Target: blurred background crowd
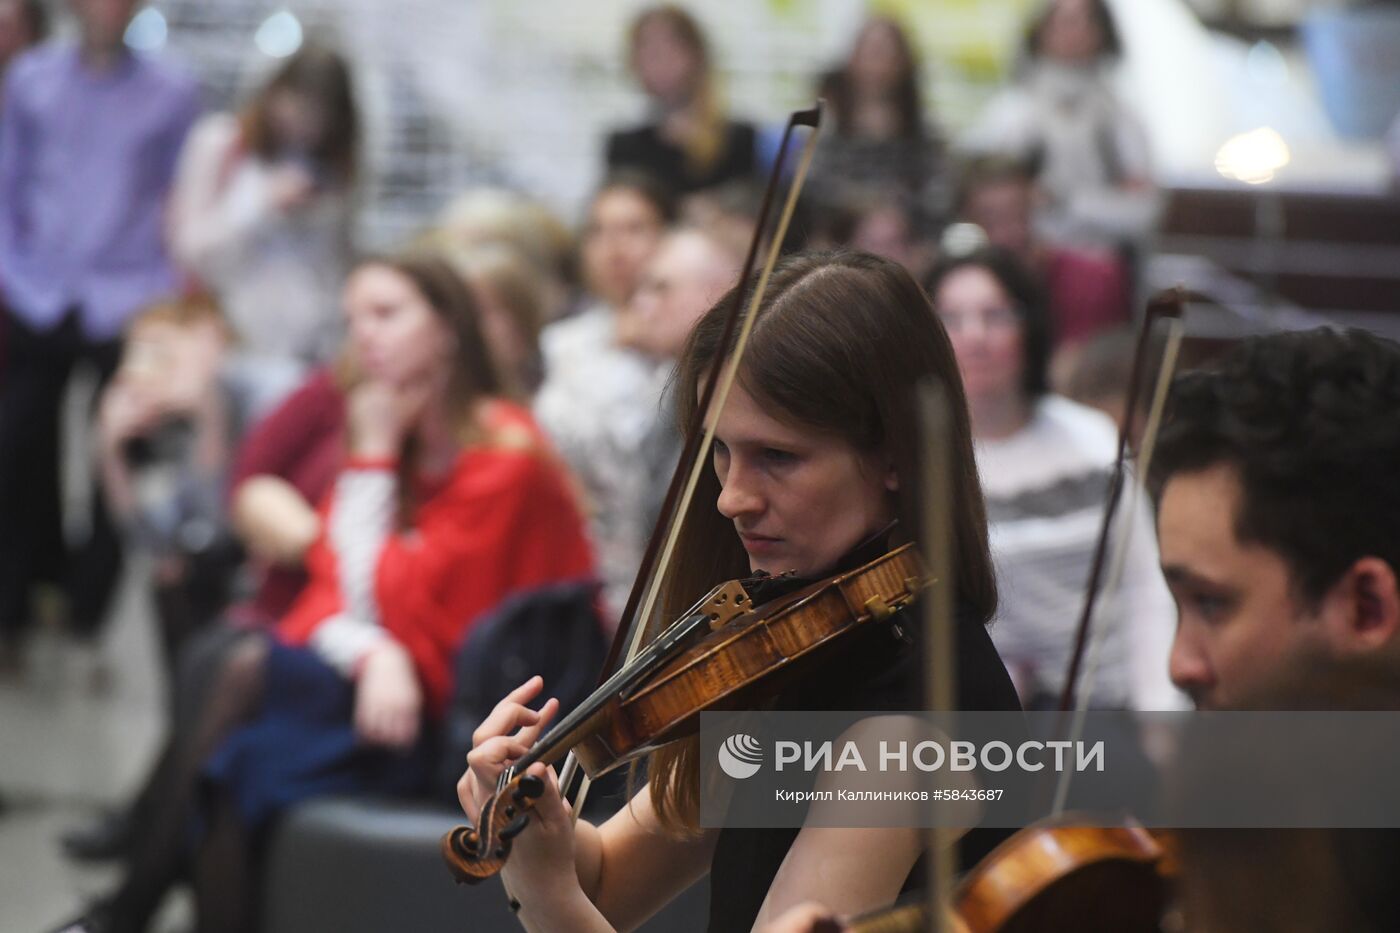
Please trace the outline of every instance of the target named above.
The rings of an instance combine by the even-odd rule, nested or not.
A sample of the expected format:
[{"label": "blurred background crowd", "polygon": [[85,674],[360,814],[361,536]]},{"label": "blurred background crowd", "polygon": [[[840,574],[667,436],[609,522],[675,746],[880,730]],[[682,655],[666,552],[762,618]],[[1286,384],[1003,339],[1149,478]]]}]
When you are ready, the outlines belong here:
[{"label": "blurred background crowd", "polygon": [[[472,720],[521,674],[545,667],[575,697],[585,692],[629,592],[678,454],[668,381],[691,324],[735,282],[788,110],[825,100],[824,128],[787,246],[868,250],[902,262],[923,285],[953,341],[968,393],[1002,599],[991,633],[1029,709],[1058,697],[1124,411],[1134,323],[1152,291],[1181,283],[1210,299],[1192,326],[1201,339],[1325,319],[1390,331],[1400,302],[1400,5],[1296,0],[780,0],[653,6],[635,2],[291,2],[282,7],[242,0],[0,0],[0,912],[0,929],[40,929],[98,885],[85,865],[117,862],[131,900],[152,916],[175,880],[194,878],[200,917],[247,913],[228,929],[291,926],[285,893],[257,880],[290,844],[254,819],[245,882],[142,854],[136,827],[183,826],[179,802],[209,767],[231,767],[227,731],[240,720],[238,663],[258,631],[315,649],[331,668],[417,696],[353,730],[415,764],[371,789],[405,798],[446,798]],[[1170,710],[1184,704],[1165,676],[1174,612],[1157,568],[1150,513],[1139,500],[1114,530],[1126,548],[1122,585],[1106,600],[1095,705]],[[371,649],[377,621],[408,648],[397,669]],[[364,814],[325,817],[352,839]],[[298,799],[347,791],[318,784]]]}]

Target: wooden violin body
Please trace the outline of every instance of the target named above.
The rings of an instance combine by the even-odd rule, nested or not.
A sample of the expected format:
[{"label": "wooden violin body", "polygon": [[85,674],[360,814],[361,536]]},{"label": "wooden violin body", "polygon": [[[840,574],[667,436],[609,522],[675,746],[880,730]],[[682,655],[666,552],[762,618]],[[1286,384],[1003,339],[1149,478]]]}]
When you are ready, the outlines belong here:
[{"label": "wooden violin body", "polygon": [[[1161,840],[1134,823],[1098,828],[1053,821],[1025,828],[1005,841],[965,876],[953,896],[953,909],[943,917],[943,929],[949,933],[1056,933],[1068,929],[1081,933],[1159,933],[1166,905],[1168,853]],[[923,933],[930,928],[927,902],[899,906],[852,919],[845,926],[852,933]]]},{"label": "wooden violin body", "polygon": [[914,599],[925,584],[922,567],[912,545],[905,545],[855,570],[820,581],[756,610],[742,610],[679,653],[611,705],[606,720],[573,749],[591,778],[664,744],[698,731],[699,712],[748,707],[769,695],[841,637],[868,622],[881,619]]},{"label": "wooden violin body", "polygon": [[1022,933],[1071,929],[1085,933],[1158,933],[1168,896],[1167,881],[1161,869],[1167,856],[1163,847],[1151,833],[1131,821],[1112,827],[1073,826],[1063,819],[1024,828],[997,847],[964,878],[956,897],[956,910],[970,933]]},{"label": "wooden violin body", "polygon": [[512,836],[523,828],[531,795],[520,790],[521,775],[534,762],[552,763],[572,749],[590,777],[599,776],[664,744],[697,732],[700,712],[749,706],[761,701],[868,623],[883,620],[914,599],[929,582],[914,546],[905,544],[856,569],[812,583],[755,610],[748,592],[734,580],[719,587],[658,636],[633,662],[609,679],[582,705],[563,719],[518,763],[479,815],[478,828],[460,827],[443,837],[443,855],[457,880],[473,883],[497,873],[508,855]]}]

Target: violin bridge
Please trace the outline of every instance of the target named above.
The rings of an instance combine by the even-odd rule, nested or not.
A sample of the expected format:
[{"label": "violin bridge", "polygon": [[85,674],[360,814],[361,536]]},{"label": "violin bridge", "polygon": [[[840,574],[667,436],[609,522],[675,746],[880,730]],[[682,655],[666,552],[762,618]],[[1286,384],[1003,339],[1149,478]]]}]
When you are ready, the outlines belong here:
[{"label": "violin bridge", "polygon": [[711,630],[718,630],[740,616],[752,611],[752,600],[738,581],[730,581],[718,587],[705,599],[699,608],[708,618]]}]

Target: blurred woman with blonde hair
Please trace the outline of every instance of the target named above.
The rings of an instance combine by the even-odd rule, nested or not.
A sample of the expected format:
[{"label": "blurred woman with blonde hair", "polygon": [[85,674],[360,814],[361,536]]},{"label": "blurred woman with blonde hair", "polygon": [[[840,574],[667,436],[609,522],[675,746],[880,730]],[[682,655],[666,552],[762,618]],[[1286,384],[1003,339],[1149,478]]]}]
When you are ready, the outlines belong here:
[{"label": "blurred woman with blonde hair", "polygon": [[679,6],[668,4],[645,9],[631,24],[628,44],[629,66],[648,97],[650,113],[644,125],[610,134],[606,149],[607,171],[633,170],[647,173],[673,196],[682,196],[726,183],[748,179],[755,169],[755,129],[750,123],[728,119],[718,93],[708,42],[696,19]]}]

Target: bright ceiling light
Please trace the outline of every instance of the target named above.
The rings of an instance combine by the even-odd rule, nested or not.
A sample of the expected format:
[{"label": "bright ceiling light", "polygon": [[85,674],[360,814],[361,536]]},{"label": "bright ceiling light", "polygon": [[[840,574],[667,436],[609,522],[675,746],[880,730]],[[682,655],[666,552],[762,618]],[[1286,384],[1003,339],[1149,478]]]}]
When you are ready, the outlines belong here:
[{"label": "bright ceiling light", "polygon": [[130,22],[124,34],[124,43],[133,50],[144,52],[153,52],[161,48],[166,42],[168,35],[167,21],[161,12],[151,7],[147,7],[135,16]]},{"label": "bright ceiling light", "polygon": [[303,40],[303,30],[300,22],[291,12],[283,10],[268,17],[260,26],[254,36],[254,41],[258,49],[265,55],[275,58],[283,58],[293,54],[301,47]]},{"label": "bright ceiling light", "polygon": [[1263,184],[1272,180],[1278,171],[1290,163],[1291,155],[1286,142],[1276,131],[1268,127],[1260,128],[1231,138],[1222,145],[1215,158],[1215,167],[1220,176],[1254,185]]}]

